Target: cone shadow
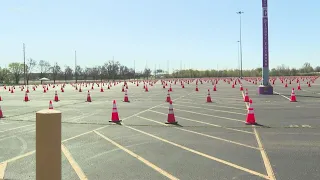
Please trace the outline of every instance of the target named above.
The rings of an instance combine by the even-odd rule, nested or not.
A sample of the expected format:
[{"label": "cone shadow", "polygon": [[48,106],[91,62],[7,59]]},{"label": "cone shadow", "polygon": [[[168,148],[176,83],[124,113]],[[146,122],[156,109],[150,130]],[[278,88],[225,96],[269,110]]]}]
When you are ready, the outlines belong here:
[{"label": "cone shadow", "polygon": [[116,122],[115,122],[111,120],[108,122],[114,123],[112,124],[122,125],[121,120],[120,120]]},{"label": "cone shadow", "polygon": [[250,123],[244,123],[247,125],[253,125],[259,127],[266,128],[270,128],[272,127],[264,125],[257,123],[252,124]]},{"label": "cone shadow", "polygon": [[183,127],[182,125],[178,124],[178,122],[170,123],[166,122],[165,124],[172,125],[176,126]]}]

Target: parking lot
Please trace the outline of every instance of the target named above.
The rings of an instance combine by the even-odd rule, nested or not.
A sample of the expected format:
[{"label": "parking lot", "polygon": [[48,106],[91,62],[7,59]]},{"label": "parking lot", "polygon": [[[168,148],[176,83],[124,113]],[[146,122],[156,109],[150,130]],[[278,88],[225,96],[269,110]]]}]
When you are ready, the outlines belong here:
[{"label": "parking lot", "polygon": [[[53,102],[53,108],[62,112],[62,179],[132,179],[136,180],[147,179],[188,179],[192,180],[217,179],[221,180],[240,179],[246,180],[251,179],[320,179],[318,163],[320,146],[320,115],[319,111],[320,95],[320,81],[316,80],[309,88],[305,82],[301,82],[301,91],[295,91],[298,102],[289,102],[292,87],[296,88],[298,83],[294,82],[286,87],[277,79],[273,88],[277,95],[259,96],[257,92],[257,85],[242,79],[243,87],[248,89],[249,96],[253,101],[255,116],[258,126],[245,125],[248,104],[243,101],[243,92],[239,90],[239,82],[233,87],[222,79],[217,84],[217,91],[212,91],[213,86],[211,80],[205,79],[198,83],[199,91],[195,91],[196,81],[184,82],[185,88],[182,88],[179,80],[166,81],[168,85],[164,90],[159,80],[155,85],[148,85],[149,92],[144,91],[142,81],[138,86],[133,82],[128,82],[128,94],[130,103],[122,102],[124,94],[121,90],[122,82],[108,89],[106,82],[103,87],[105,92],[101,92],[96,83],[92,91],[90,85],[81,87],[84,91],[80,92],[67,83],[64,93],[60,91],[60,86],[50,86],[45,94],[40,86],[34,92],[30,85],[29,102],[23,102],[25,92],[16,87],[15,92],[11,93],[1,86],[0,95],[4,99],[0,103],[5,118],[0,119],[0,179],[35,179],[35,113],[39,110],[48,108],[49,101],[53,99],[55,90],[57,90],[60,102]],[[173,102],[174,113],[179,125],[166,124],[169,105],[165,100],[170,83],[173,91],[169,93]],[[111,116],[113,100],[116,100],[121,124],[114,124],[109,122]],[[205,103],[209,88],[213,103]],[[86,102],[87,90],[91,92],[92,102]]]}]

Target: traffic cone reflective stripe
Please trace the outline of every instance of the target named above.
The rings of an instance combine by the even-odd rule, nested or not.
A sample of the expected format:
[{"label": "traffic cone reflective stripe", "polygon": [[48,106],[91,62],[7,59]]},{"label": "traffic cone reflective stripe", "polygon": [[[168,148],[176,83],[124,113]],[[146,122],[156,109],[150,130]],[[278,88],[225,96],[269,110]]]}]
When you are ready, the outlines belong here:
[{"label": "traffic cone reflective stripe", "polygon": [[86,102],[92,102],[92,101],[89,90],[88,89],[87,100]]},{"label": "traffic cone reflective stripe", "polygon": [[172,101],[170,101],[169,106],[169,112],[167,117],[167,121],[166,124],[177,124],[178,123],[175,119],[175,114],[174,116]]},{"label": "traffic cone reflective stripe", "polygon": [[53,109],[52,101],[50,99],[49,105],[49,109]]},{"label": "traffic cone reflective stripe", "polygon": [[119,119],[119,115],[117,109],[116,102],[114,99],[113,104],[113,106],[111,118],[111,121],[108,122],[118,123],[122,121]]},{"label": "traffic cone reflective stripe", "polygon": [[24,101],[27,102],[29,101],[28,95],[26,91],[25,94]]},{"label": "traffic cone reflective stripe", "polygon": [[166,102],[170,102],[171,100],[170,94],[168,89],[167,99],[166,97]]},{"label": "traffic cone reflective stripe", "polygon": [[244,99],[244,102],[249,102],[249,98],[248,91],[246,88]]},{"label": "traffic cone reflective stripe", "polygon": [[294,90],[294,88],[292,88],[291,99],[290,97],[290,102],[297,102],[296,97]]},{"label": "traffic cone reflective stripe", "polygon": [[252,106],[252,100],[249,104],[247,115],[246,120],[246,124],[251,125],[257,124],[256,123],[254,112],[254,108]]},{"label": "traffic cone reflective stripe", "polygon": [[129,102],[128,93],[127,95],[127,90],[125,90],[125,93],[123,102]]},{"label": "traffic cone reflective stripe", "polygon": [[55,91],[55,94],[54,101],[57,102],[59,101],[58,94],[57,96],[57,91]]},{"label": "traffic cone reflective stripe", "polygon": [[211,103],[212,101],[210,93],[210,89],[208,89],[207,102],[207,103]]}]

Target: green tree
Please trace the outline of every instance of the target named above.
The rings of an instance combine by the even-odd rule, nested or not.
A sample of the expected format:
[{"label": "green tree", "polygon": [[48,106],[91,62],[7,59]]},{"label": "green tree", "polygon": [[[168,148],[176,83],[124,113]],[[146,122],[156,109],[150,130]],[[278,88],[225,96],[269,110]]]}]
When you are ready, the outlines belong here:
[{"label": "green tree", "polygon": [[9,70],[10,69],[4,68],[0,68],[0,82],[3,83],[8,84],[10,83],[11,73]]},{"label": "green tree", "polygon": [[15,84],[19,84],[20,79],[22,74],[23,74],[24,70],[24,64],[15,62],[11,63],[10,63],[8,67],[9,67],[9,69],[13,76],[15,81]]}]

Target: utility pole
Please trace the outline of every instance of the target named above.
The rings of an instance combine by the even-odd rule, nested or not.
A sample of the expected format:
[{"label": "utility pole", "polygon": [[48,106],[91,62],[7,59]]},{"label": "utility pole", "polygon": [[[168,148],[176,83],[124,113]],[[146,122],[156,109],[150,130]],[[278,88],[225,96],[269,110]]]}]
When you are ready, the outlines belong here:
[{"label": "utility pole", "polygon": [[25,45],[23,42],[23,51],[24,65],[24,85],[26,85],[26,69],[25,56]]},{"label": "utility pole", "polygon": [[238,54],[238,64],[239,74],[239,78],[241,78],[241,74],[240,61],[240,41],[237,41],[238,45],[237,48],[238,46],[237,50]]},{"label": "utility pole", "polygon": [[243,75],[242,70],[242,35],[241,20],[241,15],[245,12],[240,11],[235,13],[239,14],[240,20],[240,41],[239,39],[240,43],[240,74],[241,78],[240,76],[241,79]]},{"label": "utility pole", "polygon": [[167,72],[169,76],[169,60],[167,60]]},{"label": "utility pole", "polygon": [[155,66],[154,70],[155,80],[156,78],[157,73],[156,70],[156,63]]},{"label": "utility pole", "polygon": [[78,75],[77,74],[77,55],[75,50],[75,79],[77,84]]},{"label": "utility pole", "polygon": [[134,80],[135,78],[135,59],[134,61]]}]

